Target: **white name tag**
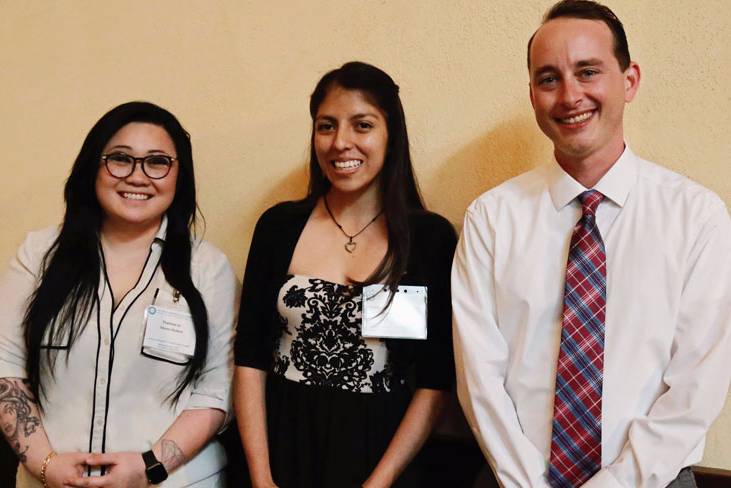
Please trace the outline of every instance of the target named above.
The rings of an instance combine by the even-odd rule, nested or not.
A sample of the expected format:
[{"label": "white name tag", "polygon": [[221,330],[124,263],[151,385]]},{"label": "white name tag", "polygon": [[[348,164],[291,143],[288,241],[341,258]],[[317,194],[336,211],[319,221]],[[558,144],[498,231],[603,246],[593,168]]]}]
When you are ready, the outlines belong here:
[{"label": "white name tag", "polygon": [[389,307],[383,310],[388,301],[389,293],[388,289],[382,285],[370,285],[363,288],[362,309],[362,337],[417,339],[425,340],[427,336],[427,288],[423,286],[399,286]]},{"label": "white name tag", "polygon": [[177,362],[184,362],[194,355],[196,341],[193,320],[189,313],[162,308],[155,305],[149,305],[145,311],[146,321],[145,333],[143,341],[143,353]]}]

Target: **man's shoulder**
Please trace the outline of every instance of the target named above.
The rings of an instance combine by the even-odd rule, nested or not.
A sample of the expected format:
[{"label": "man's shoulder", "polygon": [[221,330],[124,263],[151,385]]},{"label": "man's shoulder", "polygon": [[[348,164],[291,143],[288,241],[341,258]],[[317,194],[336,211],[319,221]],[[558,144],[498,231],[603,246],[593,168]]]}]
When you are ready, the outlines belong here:
[{"label": "man's shoulder", "polygon": [[473,212],[483,210],[493,210],[506,205],[513,205],[519,203],[522,205],[529,204],[533,197],[537,197],[547,189],[545,172],[547,168],[540,166],[531,170],[515,176],[486,191],[476,198],[469,206],[468,211]]},{"label": "man's shoulder", "polygon": [[645,191],[672,206],[694,209],[698,211],[712,211],[721,207],[725,207],[725,203],[716,193],[686,176],[654,162],[638,158],[638,175],[641,191]]}]

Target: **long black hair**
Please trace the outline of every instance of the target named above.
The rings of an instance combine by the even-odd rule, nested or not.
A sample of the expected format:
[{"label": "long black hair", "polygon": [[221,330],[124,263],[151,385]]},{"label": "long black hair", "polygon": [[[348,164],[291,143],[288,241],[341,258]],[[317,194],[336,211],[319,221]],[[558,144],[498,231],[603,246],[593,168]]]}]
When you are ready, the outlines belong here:
[{"label": "long black hair", "polygon": [[69,346],[67,353],[71,352],[74,341],[90,318],[95,301],[101,271],[100,244],[100,232],[104,214],[96,197],[95,184],[98,171],[102,170],[101,161],[102,150],[115,133],[130,122],[142,122],[154,124],[164,128],[174,142],[179,166],[174,199],[166,212],[167,226],[165,242],[159,263],[169,284],[179,291],[188,303],[194,324],[196,339],[194,356],[180,374],[176,387],[167,398],[176,403],[184,389],[199,376],[205,363],[208,343],[208,324],[206,307],[200,294],[192,282],[190,271],[191,251],[191,228],[194,228],[197,208],[191,144],[189,135],[174,116],[167,110],[148,102],[130,102],[115,107],[100,118],[88,134],[75,161],[64,189],[66,209],[59,235],[46,253],[42,262],[40,283],[31,297],[24,318],[24,338],[27,351],[26,368],[30,388],[41,407],[45,379],[52,378],[57,352],[50,348],[42,355],[42,343],[45,336],[53,345],[66,338]]},{"label": "long black hair", "polygon": [[371,103],[380,109],[386,116],[388,139],[385,161],[379,176],[379,193],[388,231],[388,246],[386,254],[376,270],[362,284],[385,283],[393,291],[406,271],[410,247],[409,216],[411,212],[425,209],[414,174],[410,155],[404,110],[399,95],[399,87],[389,75],[380,69],[367,63],[353,61],[325,74],[320,80],[310,98],[309,110],[313,121],[310,153],[308,198],[315,200],[328,192],[331,185],[321,170],[314,147],[315,121],[320,106],[331,89],[338,87],[348,90],[358,91]]}]

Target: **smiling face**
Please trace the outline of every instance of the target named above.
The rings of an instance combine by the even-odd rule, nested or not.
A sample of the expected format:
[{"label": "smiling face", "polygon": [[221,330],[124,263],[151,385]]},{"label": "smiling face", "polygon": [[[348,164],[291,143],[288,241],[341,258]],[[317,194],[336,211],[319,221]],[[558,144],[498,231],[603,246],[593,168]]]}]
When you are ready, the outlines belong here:
[{"label": "smiling face", "polygon": [[[105,224],[122,225],[128,227],[132,225],[139,226],[141,230],[151,226],[157,226],[174,199],[178,172],[178,161],[173,162],[168,175],[161,179],[151,179],[145,175],[139,163],[135,167],[134,172],[126,178],[114,178],[107,170],[104,164],[100,161],[95,187],[97,199],[104,213]],[[133,122],[124,126],[112,136],[103,149],[102,154],[123,153],[139,158],[154,154],[162,154],[177,158],[175,146],[170,136],[164,128],[150,123]]]},{"label": "smiling face", "polygon": [[388,141],[388,133],[386,115],[379,108],[368,101],[361,91],[345,89],[336,85],[330,89],[318,109],[313,124],[313,144],[319,165],[323,173],[331,184],[331,191],[354,193],[377,192],[379,175],[384,164]]},{"label": "smiling face", "polygon": [[623,122],[624,105],[633,99],[639,85],[639,68],[636,63],[631,63],[627,70],[622,71],[614,53],[614,41],[610,29],[602,21],[571,18],[557,18],[546,23],[536,32],[530,51],[530,95],[537,122],[543,132],[553,141],[556,159],[562,166],[581,163],[613,164],[624,149]]}]

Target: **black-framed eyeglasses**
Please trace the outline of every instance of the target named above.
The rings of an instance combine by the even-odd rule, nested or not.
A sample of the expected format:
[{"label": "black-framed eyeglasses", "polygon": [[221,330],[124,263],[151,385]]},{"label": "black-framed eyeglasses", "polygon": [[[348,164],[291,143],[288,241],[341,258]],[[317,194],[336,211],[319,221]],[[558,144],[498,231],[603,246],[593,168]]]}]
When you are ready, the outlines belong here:
[{"label": "black-framed eyeglasses", "polygon": [[131,175],[134,171],[137,163],[139,162],[142,170],[145,175],[152,179],[162,179],[168,175],[173,163],[177,158],[168,155],[160,154],[154,154],[139,158],[127,154],[122,152],[116,152],[102,155],[101,158],[109,174],[116,178],[125,178]]}]

